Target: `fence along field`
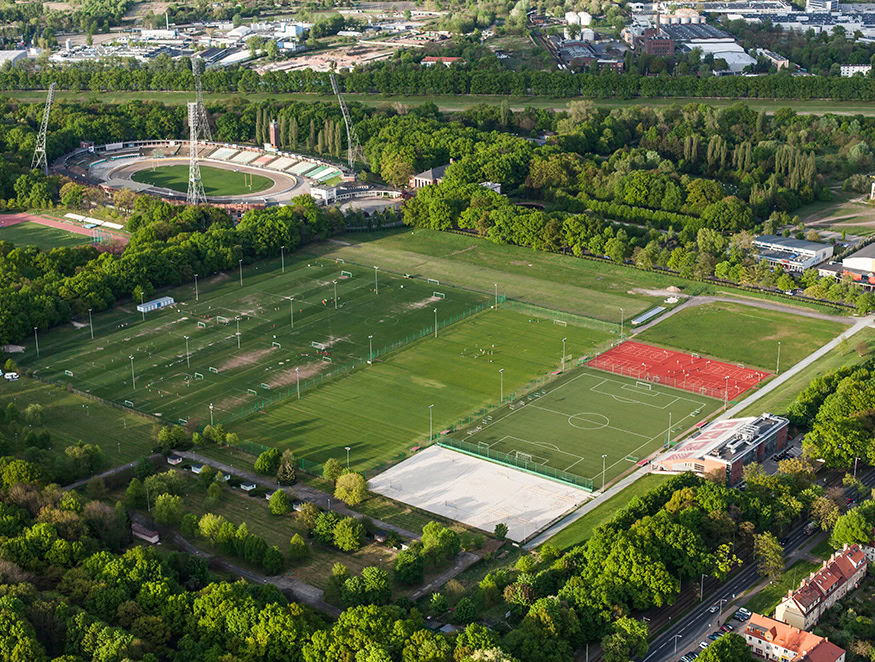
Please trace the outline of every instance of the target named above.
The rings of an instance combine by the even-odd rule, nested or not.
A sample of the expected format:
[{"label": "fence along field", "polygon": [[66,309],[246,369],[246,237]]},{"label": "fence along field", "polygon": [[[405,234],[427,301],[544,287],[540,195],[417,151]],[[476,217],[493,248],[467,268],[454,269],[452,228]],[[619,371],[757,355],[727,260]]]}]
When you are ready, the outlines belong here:
[{"label": "fence along field", "polygon": [[436,311],[439,325],[489,307],[495,298],[486,295],[325,259],[303,258],[287,260],[283,274],[279,261],[261,262],[243,270],[243,287],[236,272],[200,280],[197,297],[193,283],[165,293],[176,298],[177,306],[141,315],[133,303],[94,317],[94,341],[87,324],[53,330],[40,336],[40,358],[30,346],[20,361],[44,380],[66,384],[99,397],[176,422],[193,418],[202,423],[209,422],[211,412],[216,422],[250,412],[253,403],[264,403],[315,385],[328,376],[345,372],[349,365],[366,363],[372,353],[375,357],[433,331]]}]

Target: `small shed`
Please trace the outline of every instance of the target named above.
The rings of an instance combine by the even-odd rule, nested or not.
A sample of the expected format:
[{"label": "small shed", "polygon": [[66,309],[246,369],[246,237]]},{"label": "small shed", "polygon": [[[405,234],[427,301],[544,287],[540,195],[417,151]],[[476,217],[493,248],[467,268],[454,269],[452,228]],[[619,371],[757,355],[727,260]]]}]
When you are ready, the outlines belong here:
[{"label": "small shed", "polygon": [[175,455],[171,455],[167,457],[167,463],[174,466],[180,464],[182,461],[182,457]]},{"label": "small shed", "polygon": [[256,489],[257,485],[253,482],[242,482],[239,489],[249,492]]},{"label": "small shed", "polygon": [[159,543],[160,537],[158,532],[136,523],[132,523],[131,528],[132,535],[136,538],[143,540],[152,544],[156,544]]},{"label": "small shed", "polygon": [[162,308],[170,306],[175,304],[175,301],[173,297],[166,296],[146,302],[137,305],[137,311],[143,313],[150,312]]},{"label": "small shed", "polygon": [[192,473],[196,474],[200,474],[202,472],[204,464],[192,464],[191,469]]}]

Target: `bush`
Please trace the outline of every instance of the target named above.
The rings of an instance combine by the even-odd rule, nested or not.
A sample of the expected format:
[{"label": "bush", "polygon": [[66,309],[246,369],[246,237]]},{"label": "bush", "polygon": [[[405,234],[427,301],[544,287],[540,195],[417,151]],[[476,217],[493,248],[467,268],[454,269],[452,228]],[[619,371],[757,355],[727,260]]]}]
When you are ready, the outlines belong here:
[{"label": "bush", "polygon": [[334,530],[340,520],[339,515],[332,511],[326,511],[319,514],[315,520],[313,530],[315,536],[322,543],[330,545],[334,543]]},{"label": "bush", "polygon": [[321,512],[319,508],[311,502],[304,502],[296,514],[297,520],[311,532],[315,527],[317,519]]},{"label": "bush", "polygon": [[536,565],[535,561],[531,556],[527,554],[519,558],[515,566],[517,570],[523,573],[529,573],[533,571]]},{"label": "bush", "polygon": [[291,503],[287,494],[284,490],[279,489],[270,496],[269,505],[270,512],[274,515],[286,515],[291,509]]},{"label": "bush", "polygon": [[276,474],[279,464],[281,455],[279,450],[275,448],[271,448],[261,453],[256,460],[254,467],[257,472],[266,475],[272,476]]},{"label": "bush", "polygon": [[336,524],[333,532],[334,536],[334,544],[339,550],[350,552],[357,551],[361,546],[364,535],[364,527],[360,521],[352,517],[346,517]]},{"label": "bush", "polygon": [[262,567],[265,573],[270,576],[278,574],[282,571],[284,563],[284,559],[282,554],[277,546],[271,546],[264,554],[262,561]]},{"label": "bush", "polygon": [[508,532],[508,528],[506,524],[502,523],[497,523],[494,529],[494,534],[497,539],[501,540],[505,540]]},{"label": "bush", "polygon": [[323,465],[323,478],[332,482],[335,482],[341,475],[343,468],[339,461],[334,458],[328,458]]},{"label": "bush", "polygon": [[477,610],[474,602],[470,597],[466,596],[460,599],[456,605],[454,615],[455,622],[459,624],[467,624],[473,622],[477,617]]},{"label": "bush", "polygon": [[425,564],[423,556],[412,549],[399,551],[395,559],[394,566],[395,577],[401,584],[413,585],[423,582]]},{"label": "bush", "polygon": [[289,548],[289,554],[290,560],[293,564],[302,562],[309,554],[308,546],[302,537],[297,533],[290,539]]},{"label": "bush", "polygon": [[338,499],[342,500],[348,505],[353,506],[363,501],[367,493],[366,482],[363,476],[357,473],[350,472],[342,475],[336,480],[334,496]]}]

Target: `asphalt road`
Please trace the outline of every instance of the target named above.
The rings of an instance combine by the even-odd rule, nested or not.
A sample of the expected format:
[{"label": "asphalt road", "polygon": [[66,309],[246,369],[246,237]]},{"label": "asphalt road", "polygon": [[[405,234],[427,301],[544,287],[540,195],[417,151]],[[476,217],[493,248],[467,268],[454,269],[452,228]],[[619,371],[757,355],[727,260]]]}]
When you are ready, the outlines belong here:
[{"label": "asphalt road", "polygon": [[[642,658],[636,658],[645,662],[674,662],[691,650],[699,650],[699,641],[707,641],[707,634],[717,629],[718,623],[723,623],[730,619],[736,608],[742,605],[741,594],[761,580],[756,570],[755,564],[751,563],[709,595],[693,610],[651,641],[648,654]],[[803,534],[803,525],[799,525],[784,537],[785,557],[811,539]],[[875,487],[875,469],[871,469],[859,476],[862,482],[869,487]],[[712,605],[719,604],[722,599],[726,601],[720,614],[711,614],[707,611]],[[830,485],[837,483],[834,476]],[[851,496],[851,491],[846,489],[846,495]],[[742,624],[733,621],[734,627]],[[675,640],[677,636],[677,644],[675,653]]]}]

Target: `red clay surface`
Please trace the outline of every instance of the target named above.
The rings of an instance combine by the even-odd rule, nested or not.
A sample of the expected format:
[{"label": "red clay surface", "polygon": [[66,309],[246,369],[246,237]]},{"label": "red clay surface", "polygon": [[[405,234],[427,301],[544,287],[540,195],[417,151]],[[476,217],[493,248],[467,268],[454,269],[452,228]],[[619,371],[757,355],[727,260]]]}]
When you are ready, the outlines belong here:
[{"label": "red clay surface", "polygon": [[[17,214],[8,214],[0,215],[0,227],[7,227],[26,222],[32,222],[38,224],[56,228],[79,235],[92,236],[93,231],[78,225],[72,222],[68,223],[52,219],[45,218],[23,213]],[[126,245],[129,241],[129,237],[125,235],[116,233],[110,230],[100,228],[103,233],[112,237],[112,239]]]},{"label": "red clay surface", "polygon": [[587,365],[594,368],[639,379],[661,384],[720,399],[732,400],[770,376],[770,374],[741,366],[703,357],[699,358],[691,354],[661,348],[633,341],[626,341],[591,360]]}]

